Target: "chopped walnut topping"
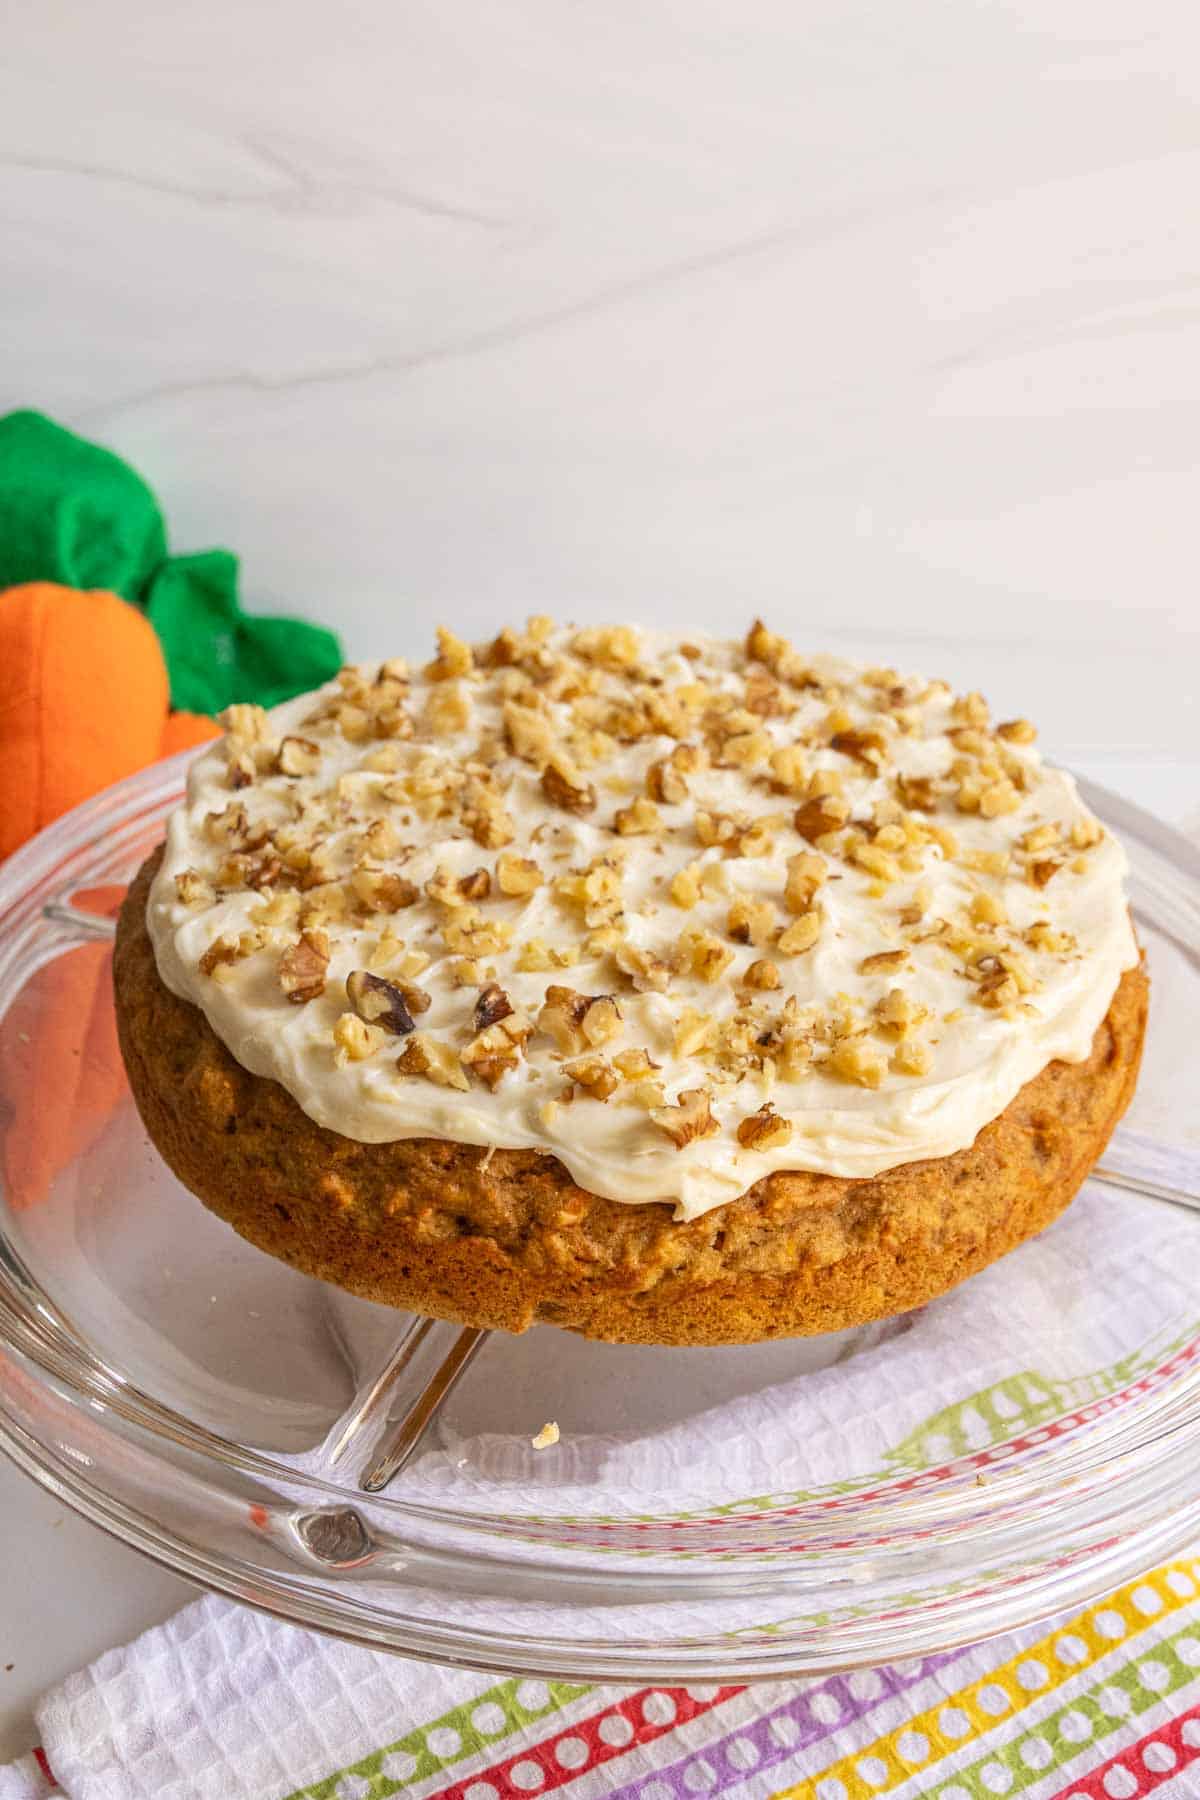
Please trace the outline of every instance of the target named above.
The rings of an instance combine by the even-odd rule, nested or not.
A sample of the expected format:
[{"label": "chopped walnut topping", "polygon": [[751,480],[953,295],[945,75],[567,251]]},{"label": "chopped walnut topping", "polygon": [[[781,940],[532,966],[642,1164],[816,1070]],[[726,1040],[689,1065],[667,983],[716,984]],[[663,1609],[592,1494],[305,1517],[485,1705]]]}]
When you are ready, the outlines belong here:
[{"label": "chopped walnut topping", "polygon": [[675,1023],[673,1034],[673,1049],[676,1056],[689,1057],[700,1054],[712,1045],[716,1034],[716,1019],[711,1015],[703,1014],[688,1006]]},{"label": "chopped walnut topping", "polygon": [[218,721],[224,728],[231,743],[237,746],[252,746],[269,742],[271,735],[269,714],[261,706],[245,703],[234,703],[224,709],[218,716]]},{"label": "chopped walnut topping", "polygon": [[1065,955],[1072,954],[1078,949],[1077,940],[1070,932],[1057,929],[1051,926],[1048,921],[1035,921],[1023,934],[1025,942],[1032,948],[1056,955]]},{"label": "chopped walnut topping", "polygon": [[318,745],[308,738],[296,736],[286,736],[281,740],[276,761],[276,765],[280,773],[287,777],[298,778],[317,774],[320,764],[320,750]]},{"label": "chopped walnut topping", "polygon": [[849,860],[884,883],[892,883],[901,880],[903,872],[901,865],[893,853],[868,842],[854,842],[849,849]]},{"label": "chopped walnut topping", "polygon": [[788,858],[787,877],[784,892],[784,902],[790,914],[804,914],[811,910],[818,889],[825,883],[828,873],[828,866],[822,857],[812,852],[802,852]]},{"label": "chopped walnut topping", "polygon": [[668,804],[680,804],[688,795],[687,776],[699,766],[700,753],[694,746],[678,745],[669,755],[650,764],[646,774],[646,791],[653,800]]},{"label": "chopped walnut topping", "polygon": [[1020,794],[1009,778],[1005,777],[1001,780],[993,783],[983,790],[978,799],[978,810],[984,818],[993,818],[1014,812],[1018,809],[1021,803]]},{"label": "chopped walnut topping", "polygon": [[[525,1016],[511,1009],[494,1020],[478,1028],[476,1036],[462,1052],[462,1061],[494,1092],[504,1076],[516,1070],[532,1028]],[[475,1012],[477,1028],[480,1015],[480,1006],[477,1001]]]},{"label": "chopped walnut topping", "polygon": [[239,960],[242,953],[237,937],[226,934],[216,938],[199,958],[198,966],[201,973],[210,977],[216,976],[221,969],[231,966]]},{"label": "chopped walnut topping", "polygon": [[[354,1011],[365,1022],[393,1035],[406,1035],[414,1031],[414,1022],[405,992],[401,986],[362,969],[352,971],[346,980],[347,996]],[[431,997],[424,995],[427,1007]]]},{"label": "chopped walnut topping", "polygon": [[1008,742],[1023,745],[1029,745],[1035,741],[1037,734],[1035,727],[1026,719],[1017,719],[999,723],[996,728],[997,735]]},{"label": "chopped walnut topping", "polygon": [[562,1053],[569,1054],[596,1047],[619,1035],[622,1028],[621,1014],[611,995],[587,996],[564,986],[552,984],[546,988],[544,1002],[537,1019],[537,1028],[551,1036]]},{"label": "chopped walnut topping", "polygon": [[457,881],[458,893],[466,900],[473,901],[487,899],[491,892],[491,876],[486,868],[480,867]]},{"label": "chopped walnut topping", "polygon": [[573,945],[562,949],[548,947],[542,939],[536,937],[527,940],[518,953],[515,967],[521,972],[545,972],[574,966],[579,960],[579,948]]},{"label": "chopped walnut topping", "polygon": [[559,756],[548,762],[541,775],[541,787],[548,800],[565,810],[577,814],[583,814],[594,809],[596,802],[596,789],[590,784],[585,782],[570,765]]},{"label": "chopped walnut topping", "polygon": [[614,950],[614,960],[618,969],[629,977],[635,991],[664,993],[668,990],[674,969],[669,961],[644,950],[628,941],[624,941]]},{"label": "chopped walnut topping", "polygon": [[395,872],[360,868],[353,871],[349,879],[351,888],[359,904],[369,912],[390,913],[410,907],[419,899],[419,890],[411,880]]},{"label": "chopped walnut topping", "polygon": [[854,1084],[873,1089],[880,1086],[888,1067],[882,1051],[860,1037],[848,1037],[837,1043],[831,1052],[825,1066],[842,1079]]},{"label": "chopped walnut topping", "polygon": [[482,987],[473,1012],[474,1028],[478,1034],[513,1014],[514,1010],[507,994],[499,984],[493,981]]},{"label": "chopped walnut topping", "polygon": [[791,795],[799,796],[805,792],[808,778],[807,764],[802,750],[793,744],[773,749],[769,759],[773,785],[777,791]]},{"label": "chopped walnut topping", "polygon": [[424,1077],[437,1085],[464,1091],[469,1088],[469,1080],[458,1054],[450,1045],[423,1032],[414,1032],[408,1039],[396,1065],[402,1075]]},{"label": "chopped walnut topping", "polygon": [[236,790],[241,789],[253,783],[257,772],[257,766],[253,756],[245,749],[236,750],[231,747],[227,763],[227,782],[229,787]]},{"label": "chopped walnut topping", "polygon": [[820,913],[814,910],[800,915],[782,931],[777,941],[778,950],[786,956],[801,954],[814,946],[820,937],[822,920]]},{"label": "chopped walnut topping", "polygon": [[688,967],[700,979],[709,982],[716,982],[734,959],[734,952],[710,931],[690,929],[683,934],[679,945]]},{"label": "chopped walnut topping", "polygon": [[742,977],[744,985],[757,991],[769,991],[777,989],[781,984],[781,977],[777,965],[765,959],[758,959],[750,964]]},{"label": "chopped walnut topping", "polygon": [[514,755],[540,769],[548,764],[554,752],[554,735],[548,715],[533,707],[511,701],[504,706],[503,717],[505,736],[508,746]]},{"label": "chopped walnut topping", "polygon": [[693,863],[676,872],[669,885],[669,893],[672,900],[676,905],[685,910],[690,910],[698,904],[702,894],[701,883],[701,865]]},{"label": "chopped walnut topping", "polygon": [[531,894],[541,885],[543,878],[537,862],[506,851],[498,857],[495,870],[497,884],[501,893],[507,897],[522,898]]},{"label": "chopped walnut topping", "polygon": [[384,1031],[369,1023],[356,1013],[348,1012],[340,1015],[334,1025],[332,1035],[335,1048],[335,1061],[339,1066],[364,1060],[380,1049],[386,1040]]},{"label": "chopped walnut topping", "polygon": [[636,664],[639,654],[637,633],[628,626],[586,628],[575,635],[571,647],[574,653],[586,662],[598,664],[611,670],[621,671]]},{"label": "chopped walnut topping", "polygon": [[776,926],[776,914],[773,905],[769,901],[742,896],[734,900],[728,912],[726,928],[729,935],[734,941],[759,947],[771,942]]},{"label": "chopped walnut topping", "polygon": [[623,1080],[630,1082],[640,1081],[652,1074],[660,1066],[651,1059],[647,1051],[641,1047],[632,1047],[615,1054],[611,1061]]},{"label": "chopped walnut topping", "polygon": [[896,776],[895,787],[897,799],[904,808],[917,812],[930,812],[936,809],[938,801],[935,783],[931,777],[914,777],[901,774]]},{"label": "chopped walnut topping", "polygon": [[445,919],[442,926],[442,938],[448,952],[474,957],[495,955],[507,948],[512,938],[513,926],[510,922],[483,918],[473,905],[465,905]]},{"label": "chopped walnut topping", "polygon": [[744,1148],[758,1152],[765,1152],[781,1148],[789,1143],[793,1134],[793,1124],[779,1115],[770,1104],[766,1103],[757,1112],[742,1119],[737,1128],[737,1141]]},{"label": "chopped walnut topping", "polygon": [[977,924],[986,925],[1002,925],[1007,923],[1007,913],[1003,904],[997,896],[985,891],[979,891],[972,898],[970,910],[972,921]]},{"label": "chopped walnut topping", "polygon": [[279,961],[278,972],[279,983],[287,999],[294,1004],[303,1004],[323,994],[330,955],[329,939],[325,933],[316,929],[302,931],[296,943],[285,950]]},{"label": "chopped walnut topping", "polygon": [[835,732],[830,741],[830,748],[851,758],[870,770],[877,772],[887,759],[888,746],[886,737],[880,731],[845,729]]},{"label": "chopped walnut topping", "polygon": [[474,658],[471,648],[446,628],[438,627],[436,632],[439,648],[439,657],[425,668],[426,678],[433,682],[446,682],[469,674],[474,668]]},{"label": "chopped walnut topping", "polygon": [[489,849],[499,849],[513,840],[515,831],[512,820],[498,792],[480,778],[468,782],[464,788],[462,817],[463,823],[480,846]]},{"label": "chopped walnut topping", "polygon": [[1019,848],[1029,854],[1034,855],[1049,849],[1059,841],[1061,834],[1060,826],[1054,822],[1045,822],[1025,832],[1018,842]]},{"label": "chopped walnut topping", "polygon": [[790,709],[778,681],[762,670],[753,669],[747,673],[745,688],[745,704],[747,709],[761,717],[766,718],[786,713]]},{"label": "chopped walnut topping", "polygon": [[466,730],[472,717],[470,703],[461,683],[447,680],[443,685],[430,689],[421,720],[424,732],[435,739],[454,736]]},{"label": "chopped walnut topping", "polygon": [[682,1091],[673,1105],[651,1107],[649,1117],[671,1140],[680,1151],[695,1140],[715,1135],[721,1130],[711,1111],[711,1095],[703,1087]]},{"label": "chopped walnut topping", "polygon": [[864,974],[878,974],[895,972],[908,961],[909,951],[902,948],[879,952],[869,955],[860,962],[859,971]]},{"label": "chopped walnut topping", "polygon": [[1077,819],[1072,825],[1071,834],[1071,844],[1077,849],[1083,850],[1093,847],[1102,840],[1104,833],[1098,821],[1089,817]]},{"label": "chopped walnut topping", "polygon": [[933,1052],[929,1045],[919,1040],[905,1038],[897,1045],[891,1056],[891,1068],[898,1073],[913,1076],[919,1076],[929,1073],[933,1065]]},{"label": "chopped walnut topping", "polygon": [[916,1002],[900,988],[892,988],[875,1004],[874,1015],[877,1028],[903,1040],[909,1038],[929,1016],[927,1009]]},{"label": "chopped walnut topping", "polygon": [[634,800],[630,806],[618,810],[614,818],[614,829],[619,835],[626,836],[658,834],[662,826],[661,817],[654,802],[642,795]]},{"label": "chopped walnut topping", "polygon": [[606,1060],[599,1056],[591,1055],[578,1058],[563,1064],[563,1072],[592,1098],[599,1101],[607,1101],[619,1085],[619,1077]]},{"label": "chopped walnut topping", "polygon": [[1063,866],[1061,862],[1053,859],[1041,859],[1030,862],[1027,872],[1029,883],[1039,889],[1045,888]]},{"label": "chopped walnut topping", "polygon": [[209,881],[192,867],[175,876],[175,883],[177,895],[181,902],[188,906],[209,906],[215,903],[217,893]]},{"label": "chopped walnut topping", "polygon": [[979,978],[974,997],[979,1004],[994,1009],[1000,1009],[1013,1004],[1020,998],[1021,989],[1016,978],[998,956],[985,956],[974,966]]},{"label": "chopped walnut topping", "polygon": [[850,808],[839,795],[827,794],[810,799],[796,811],[793,820],[794,830],[812,844],[842,829],[848,821]]}]

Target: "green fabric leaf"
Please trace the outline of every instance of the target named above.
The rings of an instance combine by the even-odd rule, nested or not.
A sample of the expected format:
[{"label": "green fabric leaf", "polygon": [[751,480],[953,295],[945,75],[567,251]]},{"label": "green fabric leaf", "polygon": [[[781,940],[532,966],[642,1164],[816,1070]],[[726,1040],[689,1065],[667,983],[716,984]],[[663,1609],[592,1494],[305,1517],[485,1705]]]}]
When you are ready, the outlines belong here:
[{"label": "green fabric leaf", "polygon": [[171,559],[154,579],[146,611],[164,647],[170,674],[173,707],[213,714],[235,701],[253,701],[269,707],[332,678],[342,663],[340,644],[332,633],[304,622],[269,616],[251,617],[241,613],[237,600],[238,561],[230,552],[215,550]]},{"label": "green fabric leaf", "polygon": [[81,438],[34,411],[24,409],[0,418],[0,588],[43,579],[81,589],[104,588],[136,602],[167,551],[165,530],[155,496],[139,475],[116,455]]},{"label": "green fabric leaf", "polygon": [[210,714],[237,700],[272,705],[332,678],[342,662],[341,647],[332,632],[298,620],[243,614],[238,598],[238,560],[223,548],[169,558],[164,524],[155,496],[143,479],[117,456],[29,410],[0,417],[0,588],[46,579],[79,589],[107,588],[144,607],[161,641],[169,673],[173,707]]}]

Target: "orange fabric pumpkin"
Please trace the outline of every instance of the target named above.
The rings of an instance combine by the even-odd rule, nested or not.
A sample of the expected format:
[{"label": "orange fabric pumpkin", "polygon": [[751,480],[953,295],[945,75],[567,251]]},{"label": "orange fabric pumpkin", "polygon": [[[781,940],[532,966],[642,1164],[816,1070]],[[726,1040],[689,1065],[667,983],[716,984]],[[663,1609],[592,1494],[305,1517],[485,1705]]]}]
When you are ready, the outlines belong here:
[{"label": "orange fabric pumpkin", "polygon": [[165,664],[154,629],[136,609],[110,592],[83,592],[40,581],[0,593],[0,858],[4,858],[38,830],[87,797],[159,758],[168,708],[168,684]]},{"label": "orange fabric pumpkin", "polygon": [[214,719],[205,715],[183,712],[169,714],[166,720],[158,754],[164,759],[185,749],[198,747],[221,734],[221,728]]}]

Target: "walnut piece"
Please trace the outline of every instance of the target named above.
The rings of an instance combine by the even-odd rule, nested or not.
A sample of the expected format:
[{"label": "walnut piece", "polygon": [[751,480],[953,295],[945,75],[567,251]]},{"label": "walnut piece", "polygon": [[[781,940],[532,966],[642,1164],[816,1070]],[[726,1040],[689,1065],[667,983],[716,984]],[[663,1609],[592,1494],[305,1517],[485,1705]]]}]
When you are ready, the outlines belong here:
[{"label": "walnut piece", "polygon": [[332,1032],[335,1049],[335,1061],[339,1066],[364,1060],[377,1051],[386,1041],[385,1032],[378,1027],[368,1023],[356,1012],[349,1012],[339,1015]]},{"label": "walnut piece", "polygon": [[812,948],[820,937],[822,921],[821,914],[814,910],[802,914],[782,931],[777,941],[777,946],[781,953],[787,956],[801,954]]},{"label": "walnut piece", "polygon": [[[393,1035],[408,1035],[415,1029],[414,1022],[405,992],[402,987],[362,968],[351,972],[345,981],[347,997],[359,1018]],[[424,995],[425,1003],[429,1005],[429,996]]]},{"label": "walnut piece", "polygon": [[474,1006],[473,1019],[476,1032],[481,1032],[513,1014],[514,1010],[508,996],[499,983],[492,981],[482,987]]},{"label": "walnut piece", "polygon": [[278,771],[285,776],[295,778],[312,775],[317,772],[320,762],[320,747],[309,739],[297,736],[285,736],[280,744],[276,760]]},{"label": "walnut piece", "polygon": [[450,1045],[423,1032],[414,1032],[408,1039],[396,1065],[401,1074],[408,1076],[422,1076],[437,1085],[464,1091],[469,1088],[469,1080],[458,1054]]},{"label": "walnut piece", "polygon": [[627,807],[618,810],[614,817],[613,828],[621,836],[652,835],[661,832],[662,820],[654,801],[644,796],[639,796]]},{"label": "walnut piece", "polygon": [[424,672],[427,679],[432,682],[450,681],[469,674],[475,665],[471,648],[446,628],[438,626],[436,633],[439,649],[439,657],[427,666]]},{"label": "walnut piece", "polygon": [[562,1064],[563,1072],[592,1098],[602,1102],[607,1101],[619,1086],[619,1077],[610,1065],[601,1056],[589,1055]]},{"label": "walnut piece", "polygon": [[596,790],[592,785],[584,782],[570,764],[560,757],[553,757],[542,771],[540,784],[545,795],[552,803],[571,813],[580,814],[590,812],[596,805]]},{"label": "walnut piece", "polygon": [[908,949],[897,949],[870,954],[859,963],[859,972],[865,974],[873,974],[895,972],[908,961]]},{"label": "walnut piece", "polygon": [[742,896],[735,899],[728,911],[726,927],[728,934],[734,941],[759,947],[770,942],[776,927],[776,911],[769,901]]},{"label": "walnut piece", "polygon": [[839,831],[848,821],[850,809],[845,800],[835,794],[826,794],[809,799],[794,813],[793,825],[798,834],[811,843],[815,843],[824,836]]},{"label": "walnut piece", "polygon": [[371,913],[390,913],[412,906],[419,898],[419,890],[411,880],[396,872],[360,868],[353,871],[349,878],[351,888],[360,905]]},{"label": "walnut piece", "polygon": [[189,906],[208,906],[214,904],[217,896],[215,890],[209,881],[193,868],[189,868],[176,875],[175,882],[177,896],[182,903]]},{"label": "walnut piece", "polygon": [[570,1054],[596,1047],[617,1037],[623,1028],[622,1017],[614,999],[609,995],[588,996],[561,985],[552,984],[545,990],[544,1003],[537,1017],[537,1028],[553,1038],[561,1053]]},{"label": "walnut piece", "polygon": [[817,891],[827,878],[828,866],[822,856],[812,852],[802,852],[788,858],[787,875],[784,893],[784,903],[790,913],[800,915],[810,911]]},{"label": "walnut piece", "polygon": [[738,1125],[736,1134],[738,1143],[744,1148],[759,1152],[763,1152],[783,1147],[790,1141],[793,1134],[793,1127],[791,1122],[781,1117],[768,1101],[755,1113],[744,1118]]},{"label": "walnut piece", "polygon": [[613,959],[618,969],[628,976],[635,991],[663,993],[668,991],[675,970],[672,963],[624,940],[613,952]]},{"label": "walnut piece", "polygon": [[711,1112],[711,1097],[707,1089],[697,1088],[682,1091],[674,1104],[650,1108],[649,1117],[672,1141],[678,1150],[682,1150],[691,1142],[717,1134],[721,1128]]},{"label": "walnut piece", "polygon": [[825,1066],[846,1081],[872,1089],[881,1085],[887,1066],[884,1055],[879,1049],[859,1037],[849,1037],[836,1044]]},{"label": "walnut piece", "polygon": [[324,994],[330,951],[329,939],[323,931],[313,929],[302,931],[296,943],[283,952],[278,965],[278,980],[286,997],[292,1004],[303,1004]]},{"label": "walnut piece", "polygon": [[542,884],[542,873],[537,863],[530,859],[521,857],[513,853],[504,852],[497,859],[495,872],[497,884],[502,894],[508,897],[518,898],[528,896]]},{"label": "walnut piece", "polygon": [[781,984],[781,977],[777,965],[765,959],[758,959],[750,964],[741,979],[746,987],[761,991],[769,991],[777,989]]}]

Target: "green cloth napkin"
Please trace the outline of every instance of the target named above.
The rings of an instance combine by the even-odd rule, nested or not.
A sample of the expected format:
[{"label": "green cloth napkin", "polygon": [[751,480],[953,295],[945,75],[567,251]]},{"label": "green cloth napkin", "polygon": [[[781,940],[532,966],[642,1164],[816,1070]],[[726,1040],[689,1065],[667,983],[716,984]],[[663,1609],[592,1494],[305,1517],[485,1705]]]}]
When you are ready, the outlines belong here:
[{"label": "green cloth napkin", "polygon": [[108,589],[143,609],[160,638],[169,674],[172,707],[214,715],[233,701],[252,701],[269,706],[328,680],[342,664],[342,649],[332,632],[300,620],[244,614],[238,600],[238,560],[225,549],[168,557],[165,525],[154,492],[138,473],[115,454],[72,433],[36,411],[21,410],[0,418],[0,589],[41,579],[80,589]]}]

